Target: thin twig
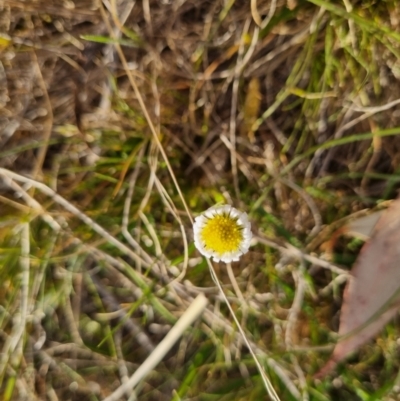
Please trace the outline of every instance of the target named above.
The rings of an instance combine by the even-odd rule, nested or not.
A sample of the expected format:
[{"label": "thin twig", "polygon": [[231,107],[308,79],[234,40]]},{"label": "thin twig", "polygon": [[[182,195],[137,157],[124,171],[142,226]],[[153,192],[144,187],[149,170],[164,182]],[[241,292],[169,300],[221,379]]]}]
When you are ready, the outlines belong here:
[{"label": "thin twig", "polygon": [[262,21],[261,28],[264,29],[269,23],[274,15],[276,10],[276,6],[277,0],[271,0],[270,7],[267,17]]},{"label": "thin twig", "polygon": [[242,292],[239,287],[233,272],[232,268],[231,263],[227,263],[226,267],[227,269],[228,275],[232,285],[237,297],[238,297],[243,306],[244,307],[245,307],[247,303],[246,302]]},{"label": "thin twig", "polygon": [[2,349],[0,363],[0,377],[2,376],[8,365],[8,361],[10,357],[12,358],[11,363],[12,366],[19,366],[23,352],[23,339],[28,315],[29,295],[30,260],[30,254],[29,223],[25,222],[20,225],[20,245],[21,249],[20,264],[20,272],[21,276],[20,283],[20,290],[19,313],[15,317],[11,335],[8,336]]},{"label": "thin twig", "polygon": [[313,264],[330,270],[335,273],[344,275],[349,276],[349,272],[327,261],[321,259],[315,256],[310,255],[303,252],[299,249],[295,247],[288,243],[283,246],[269,239],[258,236],[256,236],[257,241],[263,244],[278,250],[282,253],[286,255],[294,258],[298,260],[305,260]]},{"label": "thin twig", "polygon": [[322,225],[322,219],[319,211],[314,201],[310,195],[302,188],[293,182],[283,177],[276,176],[275,178],[294,190],[294,191],[298,192],[307,204],[313,216],[314,222],[315,224],[309,235],[311,237],[319,233],[321,229]]},{"label": "thin twig", "polygon": [[360,107],[355,105],[351,105],[350,108],[355,111],[359,112],[376,114],[377,113],[384,111],[386,111],[395,106],[399,104],[400,104],[400,98],[395,100],[387,103],[381,106]]},{"label": "thin twig", "polygon": [[251,14],[255,23],[259,26],[261,26],[262,25],[262,21],[259,13],[257,7],[257,0],[251,0],[250,7],[251,5]]},{"label": "thin twig", "polygon": [[232,90],[232,96],[230,113],[230,117],[229,136],[232,147],[230,154],[231,158],[231,162],[233,181],[235,191],[237,199],[240,199],[240,194],[238,176],[237,162],[236,153],[236,117],[239,85],[239,81],[242,69],[241,68],[241,60],[243,56],[245,42],[244,38],[248,31],[250,24],[250,19],[247,19],[244,25],[243,30],[241,35],[241,39],[238,51],[238,60],[234,72],[234,78]]},{"label": "thin twig", "polygon": [[[115,347],[118,359],[118,369],[122,384],[123,384],[127,383],[129,379],[128,374],[128,369],[125,362],[123,353],[122,348],[122,338],[121,330],[116,330],[115,334],[114,335],[114,339]],[[129,397],[130,393],[129,390],[124,396]]]},{"label": "thin twig", "polygon": [[291,350],[293,347],[293,343],[292,339],[295,331],[299,313],[300,313],[305,293],[306,283],[304,277],[304,265],[300,261],[300,266],[298,270],[292,273],[294,277],[296,284],[296,289],[294,299],[288,315],[286,326],[285,338],[285,342],[287,349]]},{"label": "thin twig", "polygon": [[179,282],[185,277],[189,261],[189,248],[188,241],[184,225],[178,212],[175,208],[173,202],[168,193],[158,178],[156,176],[156,185],[160,195],[165,204],[170,212],[175,218],[178,222],[180,227],[184,248],[184,258],[182,267],[182,271],[170,284],[170,285],[175,281]]},{"label": "thin twig", "polygon": [[280,401],[280,399],[272,385],[263,368],[254,352],[252,347],[232,308],[223,290],[210,259],[206,259],[208,264],[211,276],[213,280],[217,286],[229,310],[232,317],[235,322],[240,333],[255,363],[260,374],[268,394],[273,401]]},{"label": "thin twig", "polygon": [[43,131],[44,135],[41,139],[44,141],[44,145],[38,149],[37,160],[34,168],[32,172],[32,175],[35,180],[41,171],[45,158],[48,147],[48,142],[51,136],[53,123],[53,115],[52,106],[45,82],[40,68],[38,59],[35,52],[31,52],[33,59],[34,57],[34,62],[38,79],[38,83],[42,91],[46,106],[47,112],[45,123],[43,125]]},{"label": "thin twig", "polygon": [[78,327],[78,323],[75,318],[70,298],[71,293],[72,289],[72,277],[68,277],[71,282],[65,283],[67,288],[65,290],[63,306],[64,315],[65,319],[65,324],[68,329],[71,336],[72,341],[78,345],[83,346],[84,343],[80,335]]},{"label": "thin twig", "polygon": [[[141,259],[139,255],[134,252],[124,244],[109,233],[106,230],[77,208],[50,188],[44,184],[20,175],[3,168],[0,168],[0,175],[1,175],[7,178],[28,184],[36,188],[51,198],[55,202],[77,217],[110,243],[122,252],[135,260]],[[146,262],[143,259],[142,262]]]},{"label": "thin twig", "polygon": [[141,166],[141,162],[145,149],[144,145],[140,150],[137,157],[137,162],[134,169],[129,181],[128,191],[125,199],[122,220],[121,231],[123,235],[129,244],[144,258],[145,258],[148,263],[152,264],[152,259],[144,250],[140,245],[132,236],[128,229],[130,209],[134,192],[135,185],[140,171]]},{"label": "thin twig", "polygon": [[[14,190],[16,194],[22,198],[27,204],[28,206],[32,208],[35,213],[41,216],[46,223],[56,232],[61,231],[61,226],[51,215],[47,214],[39,202],[38,202],[20,186],[15,182],[14,182],[12,178],[8,176],[8,173],[12,173],[8,170],[0,168],[0,175],[3,175],[4,180],[7,185]],[[21,181],[26,183],[28,181]],[[26,178],[21,176],[19,177]]]},{"label": "thin twig", "polygon": [[[242,311],[242,315],[241,324],[244,326],[247,319],[248,313],[248,305],[238,284],[233,272],[232,268],[231,263],[227,263],[227,266],[226,264],[228,275],[236,295],[238,297]],[[241,338],[240,338],[237,345],[237,349],[236,358],[238,358],[239,359],[242,340]]]}]

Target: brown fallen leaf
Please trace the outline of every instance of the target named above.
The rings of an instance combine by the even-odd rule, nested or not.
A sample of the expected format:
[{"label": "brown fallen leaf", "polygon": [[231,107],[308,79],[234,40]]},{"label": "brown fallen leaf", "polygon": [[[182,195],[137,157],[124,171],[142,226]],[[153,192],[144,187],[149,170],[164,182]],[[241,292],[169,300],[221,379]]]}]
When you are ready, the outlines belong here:
[{"label": "brown fallen leaf", "polygon": [[378,211],[363,217],[357,219],[349,223],[346,227],[346,234],[355,237],[359,238],[363,240],[368,240],[371,236],[375,227],[385,210],[378,210]]},{"label": "brown fallen leaf", "polygon": [[320,378],[331,372],[337,364],[377,334],[396,313],[400,305],[400,199],[396,199],[391,205],[381,216],[375,226],[370,239],[363,247],[352,270],[352,275],[345,288],[339,328],[339,340],[335,346],[332,356],[324,367],[317,373],[316,377]]}]

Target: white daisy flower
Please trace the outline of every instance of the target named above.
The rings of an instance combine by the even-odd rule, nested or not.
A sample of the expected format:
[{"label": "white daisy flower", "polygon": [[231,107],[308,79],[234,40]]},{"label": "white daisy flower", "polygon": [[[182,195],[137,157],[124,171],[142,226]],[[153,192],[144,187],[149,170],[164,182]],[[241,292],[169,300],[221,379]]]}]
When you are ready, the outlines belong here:
[{"label": "white daisy flower", "polygon": [[246,253],[249,248],[252,236],[250,223],[247,214],[239,211],[229,205],[221,205],[212,207],[196,218],[193,226],[195,246],[203,255],[209,258],[213,257],[216,262],[222,261],[226,263],[239,260],[240,256]]}]

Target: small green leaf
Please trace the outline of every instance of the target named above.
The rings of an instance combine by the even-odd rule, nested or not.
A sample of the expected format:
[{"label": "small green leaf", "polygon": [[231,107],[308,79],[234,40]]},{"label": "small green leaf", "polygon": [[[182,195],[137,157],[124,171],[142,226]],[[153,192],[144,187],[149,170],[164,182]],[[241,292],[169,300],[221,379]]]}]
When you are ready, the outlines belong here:
[{"label": "small green leaf", "polygon": [[98,43],[109,44],[115,44],[117,43],[124,46],[131,47],[139,47],[138,43],[133,42],[132,40],[124,39],[119,39],[111,38],[107,36],[91,35],[81,35],[80,38],[84,40]]}]

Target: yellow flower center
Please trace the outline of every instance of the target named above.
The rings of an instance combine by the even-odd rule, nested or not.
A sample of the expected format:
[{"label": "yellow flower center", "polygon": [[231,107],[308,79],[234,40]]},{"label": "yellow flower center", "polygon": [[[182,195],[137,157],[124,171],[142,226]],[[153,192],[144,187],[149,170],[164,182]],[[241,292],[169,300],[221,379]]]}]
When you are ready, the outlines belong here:
[{"label": "yellow flower center", "polygon": [[237,220],[225,214],[220,215],[216,215],[212,218],[208,219],[201,233],[201,237],[205,245],[205,248],[213,250],[219,254],[223,254],[229,252],[237,251],[243,239],[242,228],[237,222]]}]

